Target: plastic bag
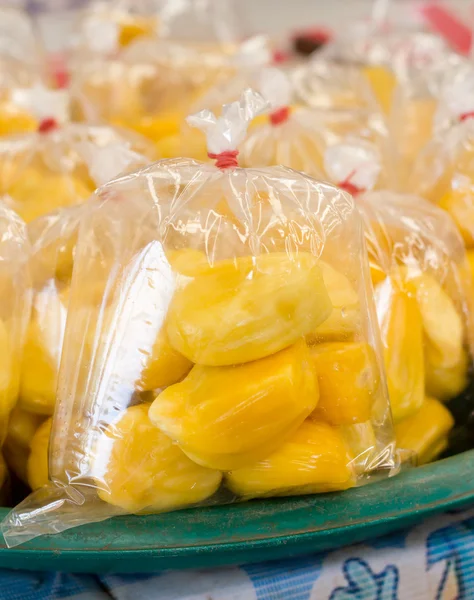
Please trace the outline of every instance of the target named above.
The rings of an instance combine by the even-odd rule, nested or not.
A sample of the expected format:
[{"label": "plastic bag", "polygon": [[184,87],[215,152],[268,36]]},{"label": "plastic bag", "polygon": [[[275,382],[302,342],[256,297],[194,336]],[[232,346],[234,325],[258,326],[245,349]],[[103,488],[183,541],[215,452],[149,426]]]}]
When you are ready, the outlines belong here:
[{"label": "plastic bag", "polygon": [[[293,88],[290,80],[285,73],[277,69],[264,69],[261,74],[260,91],[265,98],[270,101],[271,107],[266,123],[259,123],[254,126],[240,148],[242,166],[252,167],[267,166],[281,164],[320,178],[323,171],[323,162],[325,150],[329,145],[346,138],[348,134],[365,137],[379,144],[380,153],[384,155],[384,164],[389,165],[386,142],[383,136],[383,118],[371,129],[361,115],[349,110],[318,110],[302,106],[291,106],[294,101]],[[391,177],[386,168],[383,173],[383,178]]]},{"label": "plastic bag", "polygon": [[0,138],[0,193],[4,202],[12,208],[28,223],[40,216],[61,207],[77,204],[86,200],[98,185],[104,183],[125,169],[144,165],[150,159],[155,158],[155,147],[144,138],[135,133],[106,126],[96,126],[83,124],[63,123],[67,116],[63,103],[63,92],[51,92],[42,87],[24,90],[16,89],[16,105],[32,108],[37,116],[38,131]]},{"label": "plastic bag", "polygon": [[437,400],[446,401],[461,393],[468,384],[468,372],[473,356],[473,289],[465,249],[460,235],[448,214],[419,197],[386,191],[370,192],[377,177],[377,166],[373,161],[374,155],[362,144],[356,152],[342,145],[331,148],[326,157],[326,172],[331,180],[337,182],[356,196],[356,203],[364,220],[366,241],[383,344],[390,399],[397,436],[410,449],[420,452],[421,462],[432,458],[446,446],[446,436],[453,423],[442,408],[437,408]]},{"label": "plastic bag", "polygon": [[367,31],[347,39],[338,38],[332,47],[328,47],[327,54],[333,58],[360,64],[361,71],[371,85],[375,95],[387,115],[390,134],[398,153],[397,168],[398,172],[396,189],[400,191],[409,191],[408,181],[413,163],[419,152],[431,138],[439,91],[446,74],[461,64],[463,59],[452,51],[439,36],[427,32],[394,29],[396,30]]},{"label": "plastic bag", "polygon": [[[36,218],[29,226],[29,234],[32,246],[30,262],[34,288],[34,293],[31,317],[28,327],[22,361],[19,403],[20,408],[31,413],[42,415],[52,415],[55,406],[57,382],[67,315],[70,283],[72,274],[78,231],[82,217],[93,207],[93,201],[78,206],[68,207]],[[90,167],[89,175],[97,181],[106,182],[133,165],[144,165],[147,161],[142,156],[130,151],[125,145],[115,144],[102,148],[92,141],[75,142],[77,147]],[[92,271],[88,277],[88,284],[92,289],[94,285],[94,275]],[[104,128],[106,136],[111,134],[110,128]],[[102,139],[98,141],[105,142],[108,138]]]},{"label": "plastic bag", "polygon": [[449,74],[441,90],[439,104],[435,116],[435,125],[434,138],[421,152],[411,173],[410,188],[448,211],[458,227],[468,248],[474,247],[474,198],[472,174],[472,167],[474,155],[474,70],[471,65],[463,65]]},{"label": "plastic bag", "polygon": [[232,0],[208,0],[204,2],[197,0],[167,0],[155,1],[141,0],[137,1],[122,0],[113,2],[94,2],[81,14],[76,27],[75,40],[75,47],[81,51],[104,55],[116,53],[134,42],[144,38],[164,38],[175,41],[196,43],[203,42],[232,43],[237,42],[242,36],[239,26],[239,20]]},{"label": "plastic bag", "polygon": [[0,203],[0,318],[0,342],[1,350],[0,377],[0,449],[5,439],[9,416],[17,401],[19,388],[21,358],[31,303],[31,284],[29,273],[28,263],[30,256],[30,249],[25,225],[18,216],[5,205]]},{"label": "plastic bag", "polygon": [[[259,95],[247,89],[240,101],[224,107],[220,119],[207,110],[188,119],[206,131],[210,156],[216,160],[216,166],[185,159],[163,161],[100,188],[97,207],[81,224],[77,248],[49,460],[50,483],[15,509],[3,524],[6,542],[12,546],[35,536],[126,513],[155,513],[204,503],[213,504],[254,497],[302,494],[344,489],[397,471],[384,373],[360,221],[349,194],[284,167],[239,169],[236,149],[245,137],[248,123],[267,105]],[[83,285],[94,271],[94,288]]]},{"label": "plastic bag", "polygon": [[130,128],[148,137],[156,143],[162,156],[167,156],[176,152],[173,148],[167,151],[167,140],[177,135],[189,107],[220,79],[229,77],[236,72],[234,57],[237,51],[237,45],[224,45],[213,43],[183,43],[143,39],[132,44],[115,57],[92,57],[78,58],[72,66],[71,91],[73,102],[73,115],[77,120],[104,121]]},{"label": "plastic bag", "polygon": [[0,7],[0,136],[9,134],[35,130],[37,124],[32,114],[16,105],[12,96],[15,89],[29,87],[40,81],[43,75],[43,54],[33,30],[33,24],[26,14],[12,8]]},{"label": "plastic bag", "polygon": [[30,455],[30,446],[39,428],[46,419],[45,416],[32,413],[25,411],[16,406],[11,413],[8,425],[8,430],[4,445],[3,452],[6,464],[19,480],[26,484],[29,484],[28,469],[28,462]]}]

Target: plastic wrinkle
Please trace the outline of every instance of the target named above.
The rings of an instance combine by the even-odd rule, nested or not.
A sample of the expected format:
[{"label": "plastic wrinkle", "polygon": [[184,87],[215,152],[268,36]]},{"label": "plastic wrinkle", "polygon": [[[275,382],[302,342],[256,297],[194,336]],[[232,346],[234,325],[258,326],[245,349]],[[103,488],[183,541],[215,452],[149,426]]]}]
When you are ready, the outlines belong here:
[{"label": "plastic wrinkle", "polygon": [[235,168],[238,166],[238,162],[237,157],[240,151],[236,150],[231,150],[227,151],[224,151],[218,154],[208,153],[208,157],[216,161],[215,166],[220,169],[224,170],[230,168]]},{"label": "plastic wrinkle", "polygon": [[277,110],[270,113],[269,118],[272,125],[276,126],[280,125],[284,123],[288,120],[290,114],[290,110],[288,106],[280,108]]},{"label": "plastic wrinkle", "polygon": [[42,134],[48,133],[54,130],[58,129],[59,125],[56,119],[50,117],[42,120],[39,124],[38,128],[38,132]]}]

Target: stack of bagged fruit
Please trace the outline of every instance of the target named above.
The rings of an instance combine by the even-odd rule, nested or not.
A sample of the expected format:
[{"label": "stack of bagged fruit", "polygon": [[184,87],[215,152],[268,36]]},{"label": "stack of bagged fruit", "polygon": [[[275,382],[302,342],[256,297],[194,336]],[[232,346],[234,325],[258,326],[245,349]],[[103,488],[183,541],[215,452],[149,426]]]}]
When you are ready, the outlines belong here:
[{"label": "stack of bagged fruit", "polygon": [[[3,392],[0,398],[0,481],[22,482],[34,490],[3,522],[8,544],[119,514],[156,512],[260,497],[337,492],[398,473],[403,464],[433,461],[447,448],[454,423],[448,402],[468,388],[473,355],[474,188],[471,171],[474,68],[433,35],[425,33],[366,34],[334,42],[317,56],[272,67],[272,44],[262,37],[240,42],[227,1],[201,3],[189,0],[179,10],[153,4],[92,5],[79,17],[66,88],[52,90],[42,52],[34,53],[39,66],[28,58],[39,45],[25,15],[11,10],[12,35],[25,51],[10,53],[8,39],[0,44],[0,261],[3,284],[0,296]],[[192,37],[182,35],[181,26],[199,22]]]}]

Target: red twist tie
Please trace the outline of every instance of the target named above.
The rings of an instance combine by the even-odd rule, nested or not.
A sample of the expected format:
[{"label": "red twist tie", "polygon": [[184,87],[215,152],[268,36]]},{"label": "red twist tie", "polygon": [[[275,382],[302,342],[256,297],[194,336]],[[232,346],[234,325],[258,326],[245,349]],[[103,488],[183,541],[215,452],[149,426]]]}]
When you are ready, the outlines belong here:
[{"label": "red twist tie", "polygon": [[349,193],[353,196],[355,196],[365,191],[361,188],[360,188],[351,182],[352,177],[356,174],[355,168],[346,178],[346,179],[339,183],[338,187]]},{"label": "red twist tie", "polygon": [[230,168],[234,168],[238,167],[238,162],[237,157],[240,151],[236,150],[227,150],[229,151],[224,151],[218,154],[208,153],[208,157],[212,159],[217,160],[215,166],[220,169],[224,170]]},{"label": "red twist tie", "polygon": [[280,50],[274,50],[273,53],[272,60],[273,64],[282,64],[288,62],[290,58],[290,54],[287,52]]},{"label": "red twist tie", "polygon": [[287,121],[289,117],[290,111],[289,107],[285,106],[270,113],[269,116],[270,121],[273,126],[277,126]]},{"label": "red twist tie", "polygon": [[474,118],[474,111],[469,111],[471,112],[462,113],[459,117],[459,121],[462,122],[463,122],[471,118]]},{"label": "red twist tie", "polygon": [[40,121],[38,128],[38,132],[42,134],[48,133],[58,128],[59,126],[58,122],[53,118],[49,117]]}]

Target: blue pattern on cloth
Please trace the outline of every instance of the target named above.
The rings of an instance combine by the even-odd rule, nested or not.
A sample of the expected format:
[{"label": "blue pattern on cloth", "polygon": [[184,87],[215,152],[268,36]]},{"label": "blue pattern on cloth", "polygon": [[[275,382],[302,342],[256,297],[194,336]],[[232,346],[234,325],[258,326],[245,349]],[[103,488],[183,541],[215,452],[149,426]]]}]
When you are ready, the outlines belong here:
[{"label": "blue pattern on cloth", "polygon": [[414,528],[350,547],[304,557],[235,567],[202,570],[133,575],[80,575],[0,570],[0,600],[58,600],[68,598],[72,600],[245,600],[474,600],[474,509],[460,511],[453,511],[426,521]]}]

